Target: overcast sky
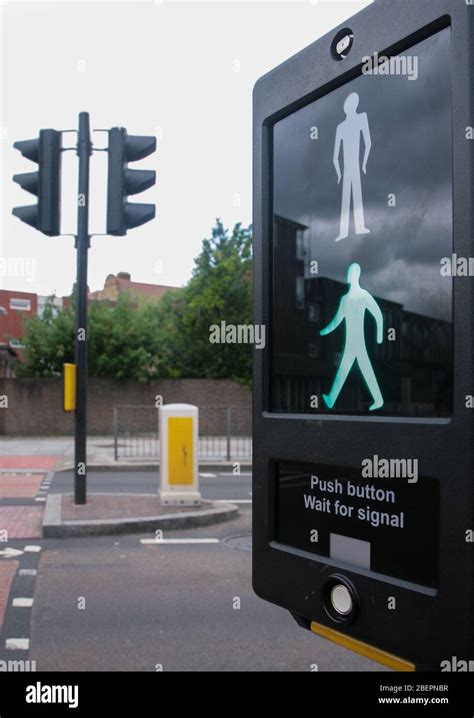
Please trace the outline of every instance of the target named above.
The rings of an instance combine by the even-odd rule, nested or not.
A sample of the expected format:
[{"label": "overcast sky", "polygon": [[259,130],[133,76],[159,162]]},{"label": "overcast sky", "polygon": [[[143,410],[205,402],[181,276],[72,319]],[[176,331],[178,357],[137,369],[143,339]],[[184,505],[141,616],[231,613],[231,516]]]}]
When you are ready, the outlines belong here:
[{"label": "overcast sky", "polygon": [[[11,146],[15,140],[35,137],[40,128],[70,129],[76,127],[78,111],[90,111],[92,128],[126,127],[131,134],[158,134],[158,151],[138,165],[157,170],[157,185],[135,200],[157,203],[157,219],[121,238],[93,237],[89,265],[89,285],[92,291],[102,286],[107,273],[128,270],[134,280],[180,286],[189,279],[194,259],[217,216],[229,227],[235,222],[251,223],[251,91],[257,78],[367,5],[371,0],[336,0],[211,2],[168,0],[157,2],[25,2],[5,0],[1,4],[2,31],[1,114],[2,189],[1,194],[0,287],[58,295],[69,294],[75,277],[75,254],[71,237],[48,238],[11,216],[13,206],[34,203],[34,199],[11,181],[11,175],[36,169]],[[91,232],[104,232],[105,153],[96,153],[92,162]],[[63,154],[63,230],[74,232],[75,154]],[[12,258],[23,258],[26,276],[16,276]],[[106,144],[106,135],[97,132],[93,141],[98,148]],[[65,147],[76,136],[64,135]]]}]

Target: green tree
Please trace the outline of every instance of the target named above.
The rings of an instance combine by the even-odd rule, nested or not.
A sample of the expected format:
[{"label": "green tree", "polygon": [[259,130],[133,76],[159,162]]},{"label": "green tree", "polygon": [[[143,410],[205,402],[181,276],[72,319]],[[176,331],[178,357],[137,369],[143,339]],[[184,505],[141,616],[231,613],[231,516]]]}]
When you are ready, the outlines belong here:
[{"label": "green tree", "polygon": [[74,361],[74,316],[70,308],[60,312],[54,304],[54,297],[49,297],[42,315],[24,319],[26,349],[23,363],[17,366],[17,376],[44,377],[59,376],[62,372],[62,363]]},{"label": "green tree", "polygon": [[192,278],[183,289],[165,295],[159,307],[161,329],[166,343],[162,353],[162,370],[169,376],[221,378],[232,378],[249,384],[251,380],[251,346],[247,344],[214,344],[209,341],[211,326],[224,321],[228,324],[247,325],[252,322],[252,240],[251,227],[243,228],[241,224],[236,224],[231,232],[224,227],[221,221],[217,220],[210,239],[204,239],[201,254],[196,258]]},{"label": "green tree", "polygon": [[[252,286],[251,229],[236,224],[230,233],[218,219],[210,239],[204,239],[201,252],[196,259],[192,277],[185,287],[167,292],[158,302],[138,301],[123,293],[115,303],[96,301],[89,306],[88,347],[89,376],[120,379],[133,378],[145,380],[157,377],[187,377],[232,378],[249,384],[251,379],[251,346],[247,344],[210,344],[209,327],[224,321],[228,324],[251,324]],[[43,316],[26,319],[25,358],[17,373],[22,376],[45,377],[61,375],[63,362],[74,362],[75,304],[73,295],[67,308],[61,312],[54,306],[53,297],[48,301]]]},{"label": "green tree", "polygon": [[[135,302],[126,294],[122,294],[114,304],[96,301],[89,306],[88,329],[88,364],[90,376],[123,379],[132,377],[144,380],[156,375],[157,368],[156,347],[160,344],[156,325],[157,315],[150,305]],[[74,362],[75,304],[73,297],[67,309],[59,312],[53,305],[52,298],[47,303],[43,316],[26,319],[25,359],[18,372],[20,376],[48,377],[61,375],[63,362]]]},{"label": "green tree", "polygon": [[158,318],[153,306],[146,302],[136,302],[127,294],[121,294],[114,305],[96,301],[90,308],[89,321],[89,372],[92,377],[111,377],[117,379],[136,378],[140,380],[146,380],[157,376],[159,336]]}]

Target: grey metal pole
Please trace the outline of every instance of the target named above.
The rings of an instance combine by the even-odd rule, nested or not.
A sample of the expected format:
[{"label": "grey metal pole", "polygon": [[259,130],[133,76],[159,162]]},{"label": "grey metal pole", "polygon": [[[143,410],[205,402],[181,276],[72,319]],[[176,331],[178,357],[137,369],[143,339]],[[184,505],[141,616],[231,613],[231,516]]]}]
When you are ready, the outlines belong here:
[{"label": "grey metal pole", "polygon": [[113,410],[113,421],[114,443],[114,460],[117,461],[118,459],[118,409],[116,405]]},{"label": "grey metal pole", "polygon": [[92,151],[90,136],[89,114],[85,112],[80,112],[79,117],[77,152],[79,163],[77,233],[76,239],[77,261],[76,294],[76,326],[75,349],[76,377],[75,443],[74,494],[75,504],[85,504],[87,500],[87,475],[86,454],[87,432],[87,345],[88,341],[87,330],[87,277],[88,249],[90,244],[89,229],[89,168]]},{"label": "grey metal pole", "polygon": [[226,427],[227,441],[227,445],[226,458],[229,462],[231,458],[231,408],[227,406],[226,413]]}]

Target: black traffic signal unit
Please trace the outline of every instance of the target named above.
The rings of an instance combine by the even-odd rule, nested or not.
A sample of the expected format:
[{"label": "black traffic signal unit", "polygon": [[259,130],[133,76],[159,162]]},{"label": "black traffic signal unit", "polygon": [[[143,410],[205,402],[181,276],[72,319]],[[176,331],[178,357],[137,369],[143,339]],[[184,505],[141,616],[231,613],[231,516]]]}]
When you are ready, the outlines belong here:
[{"label": "black traffic signal unit", "polygon": [[52,129],[45,129],[40,131],[39,138],[35,139],[15,142],[14,147],[19,150],[24,157],[38,164],[38,171],[13,175],[13,180],[25,190],[38,197],[38,204],[13,208],[13,214],[22,221],[49,236],[56,236],[60,234],[60,205],[61,183],[61,133]]},{"label": "black traffic signal unit", "polygon": [[137,194],[155,185],[156,174],[154,170],[128,169],[128,163],[140,160],[153,153],[156,149],[156,138],[151,136],[138,136],[128,135],[125,129],[116,127],[109,130],[108,165],[107,220],[107,234],[117,236],[126,236],[127,230],[141,225],[155,218],[155,204],[131,203],[127,201],[127,196]]}]

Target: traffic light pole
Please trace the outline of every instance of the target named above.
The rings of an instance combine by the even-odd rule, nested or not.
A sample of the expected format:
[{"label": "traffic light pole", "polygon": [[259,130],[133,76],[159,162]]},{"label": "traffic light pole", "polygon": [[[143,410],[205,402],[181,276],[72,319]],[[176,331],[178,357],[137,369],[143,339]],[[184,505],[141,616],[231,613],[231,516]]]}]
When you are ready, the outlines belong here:
[{"label": "traffic light pole", "polygon": [[90,245],[89,226],[89,175],[90,157],[92,153],[90,134],[89,114],[81,111],[79,118],[77,153],[79,159],[78,204],[76,247],[77,253],[76,297],[76,332],[75,343],[76,383],[75,438],[74,491],[75,504],[85,504],[87,499],[87,465],[86,461],[87,425],[87,349],[88,342],[87,329],[88,292],[87,287],[88,251]]},{"label": "traffic light pole", "polygon": [[[75,365],[76,369],[74,499],[76,506],[87,502],[87,459],[86,455],[87,419],[88,329],[87,325],[88,303],[87,274],[90,239],[89,230],[89,194],[90,158],[93,153],[88,112],[80,112],[75,151],[79,159],[77,232],[75,239],[77,266],[75,293],[76,306]],[[155,170],[129,169],[128,164],[145,158],[156,150],[156,137],[129,135],[124,127],[113,127],[108,132],[108,163],[106,234],[113,236],[125,236],[128,230],[141,225],[155,218],[155,204],[127,202],[128,196],[143,192],[155,184]],[[38,165],[38,170],[15,175],[12,179],[24,189],[38,197],[38,204],[12,208],[12,213],[23,222],[50,237],[61,236],[61,175],[62,133],[70,130],[41,129],[39,138],[15,142],[14,146],[25,157]]]}]

